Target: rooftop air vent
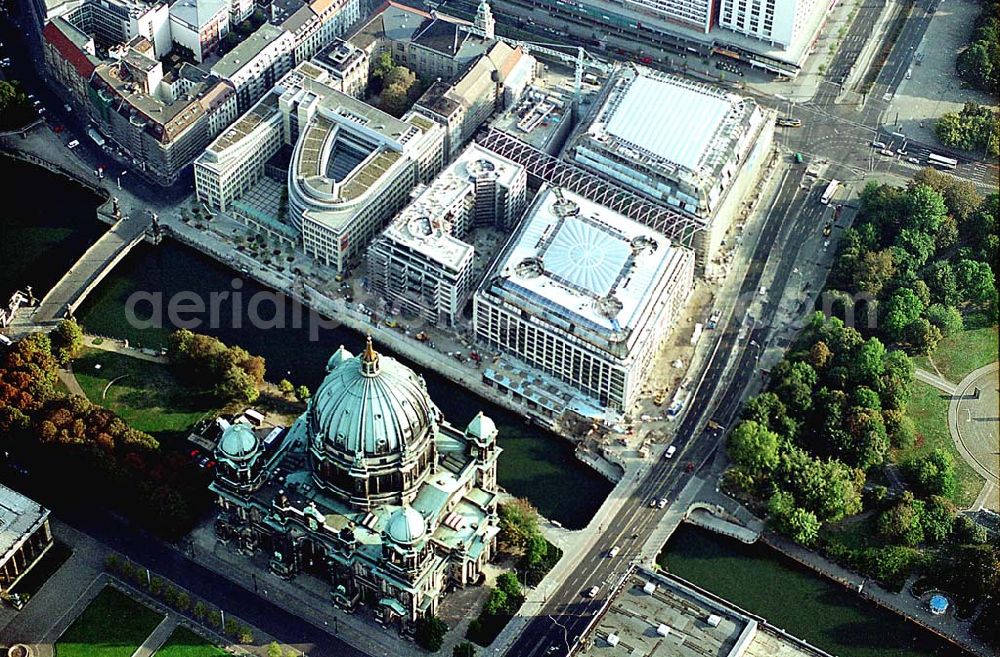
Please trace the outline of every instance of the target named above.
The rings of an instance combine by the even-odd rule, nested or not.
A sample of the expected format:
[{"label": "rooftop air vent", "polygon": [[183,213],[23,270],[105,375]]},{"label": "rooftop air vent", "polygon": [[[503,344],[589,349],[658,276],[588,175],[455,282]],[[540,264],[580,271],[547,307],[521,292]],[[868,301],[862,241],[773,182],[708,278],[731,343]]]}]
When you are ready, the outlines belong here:
[{"label": "rooftop air vent", "polygon": [[515,271],[517,276],[524,279],[532,279],[541,276],[544,271],[543,265],[540,259],[533,257],[529,257],[521,261],[516,267]]}]

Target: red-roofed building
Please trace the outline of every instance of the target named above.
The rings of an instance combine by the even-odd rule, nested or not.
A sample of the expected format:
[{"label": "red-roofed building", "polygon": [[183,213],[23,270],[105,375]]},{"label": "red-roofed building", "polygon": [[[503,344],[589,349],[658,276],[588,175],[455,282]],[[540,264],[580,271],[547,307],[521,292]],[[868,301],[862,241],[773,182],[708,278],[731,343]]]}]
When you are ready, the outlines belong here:
[{"label": "red-roofed building", "polygon": [[100,61],[97,57],[93,38],[85,34],[60,16],[47,23],[43,31],[43,41],[45,61],[48,72],[69,91],[76,106],[86,106],[89,81]]}]

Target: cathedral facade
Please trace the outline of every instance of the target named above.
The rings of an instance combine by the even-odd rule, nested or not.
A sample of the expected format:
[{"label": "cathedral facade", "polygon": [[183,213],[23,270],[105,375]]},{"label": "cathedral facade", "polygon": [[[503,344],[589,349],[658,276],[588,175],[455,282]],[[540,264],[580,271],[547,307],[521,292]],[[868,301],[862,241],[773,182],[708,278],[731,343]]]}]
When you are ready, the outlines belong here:
[{"label": "cathedral facade", "polygon": [[496,472],[499,449],[495,424],[480,412],[462,431],[447,423],[430,398],[422,378],[396,360],[376,353],[370,340],[359,357],[340,347],[328,362],[326,376],[305,411],[287,431],[273,430],[265,436],[247,424],[233,424],[224,431],[215,451],[218,464],[211,490],[216,494],[219,508],[215,527],[218,538],[235,550],[250,554],[262,551],[268,556],[270,570],[286,579],[307,573],[330,582],[330,602],[351,612],[360,605],[372,609],[380,622],[411,634],[418,619],[434,614],[447,590],[481,582],[482,567],[494,554],[498,529]]}]

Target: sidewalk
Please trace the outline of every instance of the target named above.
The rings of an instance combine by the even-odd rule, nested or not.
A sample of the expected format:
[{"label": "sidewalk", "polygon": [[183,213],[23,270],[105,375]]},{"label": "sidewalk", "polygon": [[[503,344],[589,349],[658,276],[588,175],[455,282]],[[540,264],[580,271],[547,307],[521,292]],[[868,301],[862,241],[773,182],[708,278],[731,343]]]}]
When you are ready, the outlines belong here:
[{"label": "sidewalk", "polygon": [[949,395],[953,395],[956,393],[958,386],[937,374],[921,368],[915,368],[914,373],[916,379],[922,382],[930,385],[942,392]]},{"label": "sidewalk", "polygon": [[173,614],[169,612],[160,623],[133,654],[132,657],[150,657],[168,640],[170,636],[179,625],[178,618]]},{"label": "sidewalk", "polygon": [[167,364],[169,359],[150,350],[127,346],[117,339],[86,334],[83,339],[85,347],[116,353],[141,360],[162,364]]}]

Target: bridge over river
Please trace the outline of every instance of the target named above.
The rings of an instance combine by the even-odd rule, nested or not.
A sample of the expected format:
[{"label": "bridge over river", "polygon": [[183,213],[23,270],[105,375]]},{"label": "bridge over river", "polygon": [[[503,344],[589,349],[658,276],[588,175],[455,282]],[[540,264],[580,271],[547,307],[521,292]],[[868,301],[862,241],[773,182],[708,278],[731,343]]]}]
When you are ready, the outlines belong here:
[{"label": "bridge over river", "polygon": [[148,238],[155,239],[159,236],[159,228],[154,213],[145,211],[122,215],[116,199],[97,211],[101,218],[112,222],[112,227],[79,258],[45,296],[37,306],[25,306],[11,313],[12,317],[4,317],[4,327],[11,336],[19,336],[54,324],[73,313],[86,298],[127,254],[138,244]]}]

